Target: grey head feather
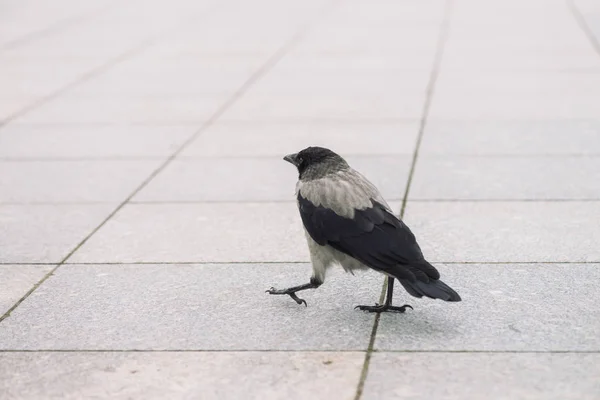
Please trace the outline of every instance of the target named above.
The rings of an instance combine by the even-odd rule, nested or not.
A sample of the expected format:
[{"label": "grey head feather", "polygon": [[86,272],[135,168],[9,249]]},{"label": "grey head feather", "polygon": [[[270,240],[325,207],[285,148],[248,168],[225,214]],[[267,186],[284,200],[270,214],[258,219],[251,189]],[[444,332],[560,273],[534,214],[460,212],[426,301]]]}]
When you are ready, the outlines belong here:
[{"label": "grey head feather", "polygon": [[283,158],[297,167],[300,180],[308,181],[322,178],[326,176],[349,168],[347,162],[339,155],[328,149],[314,146],[315,147],[309,147],[295,154],[289,154]]},{"label": "grey head feather", "polygon": [[389,209],[389,207],[375,186],[367,179],[348,165],[342,157],[328,149],[317,147],[310,147],[295,154],[288,155],[284,159],[295,165],[299,172],[299,180],[296,187],[296,194],[300,193],[302,197],[308,200],[316,206],[322,206],[330,209],[339,215],[348,218],[353,218],[356,210],[362,210],[372,207],[372,201],[375,200]]}]

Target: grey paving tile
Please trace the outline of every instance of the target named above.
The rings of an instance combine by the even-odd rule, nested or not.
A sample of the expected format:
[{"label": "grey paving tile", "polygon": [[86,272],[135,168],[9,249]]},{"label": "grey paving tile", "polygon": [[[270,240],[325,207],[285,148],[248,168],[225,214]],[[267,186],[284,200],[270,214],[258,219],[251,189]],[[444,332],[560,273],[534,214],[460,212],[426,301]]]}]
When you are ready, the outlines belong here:
[{"label": "grey paving tile", "polygon": [[425,156],[419,158],[412,181],[410,199],[537,199],[600,199],[600,188],[597,184],[600,180],[600,157],[495,157]]},{"label": "grey paving tile", "polygon": [[[171,204],[131,204],[126,206],[73,255],[70,262],[267,262],[308,261],[309,257],[301,222],[295,202],[278,203],[221,203]],[[399,202],[389,202],[393,210],[399,210]]]},{"label": "grey paving tile", "polygon": [[39,96],[17,96],[19,97],[12,96],[8,97],[4,97],[0,95],[0,122],[7,120],[23,110],[28,107],[36,103],[40,98]]},{"label": "grey paving tile", "polygon": [[52,62],[22,60],[7,58],[3,58],[0,67],[0,85],[3,89],[2,96],[33,96],[40,97],[47,96],[75,81],[85,74],[102,64],[100,60],[92,59],[64,60],[56,60]]},{"label": "grey paving tile", "polygon": [[563,96],[567,94],[598,94],[600,90],[600,70],[595,70],[572,72],[534,71],[496,70],[481,71],[450,69],[443,69],[436,83],[436,93],[444,93],[448,91],[463,92],[478,91],[482,92],[489,91],[496,93],[510,94],[514,93],[541,94],[550,93],[554,94],[559,90]]},{"label": "grey paving tile", "polygon": [[[346,3],[341,3],[335,13],[332,13],[329,18],[334,21],[355,22],[362,22],[369,25],[378,26],[389,24],[404,24],[430,22],[440,22],[443,17],[443,4],[440,2],[424,2],[420,3],[406,2],[397,2],[379,1],[369,4],[354,0]],[[376,7],[372,6],[376,3]]]},{"label": "grey paving tile", "polygon": [[131,68],[128,64],[117,66],[98,77],[75,88],[72,93],[80,95],[111,94],[116,96],[125,95],[145,95],[149,96],[211,94],[231,93],[237,89],[260,67],[260,63],[255,61],[246,65],[240,61],[226,63],[221,60],[209,60],[203,62],[187,63],[179,61],[179,63],[149,62]]},{"label": "grey paving tile", "polygon": [[513,93],[505,93],[482,90],[464,91],[448,90],[444,92],[437,92],[433,100],[429,114],[431,119],[470,119],[474,120],[497,119],[595,119],[600,111],[600,94],[578,93],[565,93],[559,89],[544,93],[521,93],[517,91]]},{"label": "grey paving tile", "polygon": [[350,399],[354,398],[365,354],[352,352],[339,353],[323,352],[244,352],[238,352],[167,353],[0,353],[0,387],[6,399],[70,399],[93,398],[128,399],[134,398],[155,399],[231,399],[250,398],[273,399]]},{"label": "grey paving tile", "polygon": [[128,204],[83,246],[72,258],[72,262],[184,262],[195,261],[208,262],[259,261],[308,261],[308,255],[300,218],[295,202],[283,203],[211,203],[189,204]]},{"label": "grey paving tile", "polygon": [[[568,46],[557,47],[531,46],[524,47],[508,46],[501,48],[495,46],[491,49],[473,49],[454,47],[450,44],[445,48],[442,68],[450,68],[479,71],[494,70],[562,71],[566,70],[583,72],[600,68],[600,61],[591,46],[587,48]],[[499,34],[505,34],[505,30]]]},{"label": "grey paving tile", "polygon": [[397,22],[393,23],[382,23],[378,25],[360,23],[364,21],[353,21],[349,23],[323,23],[308,32],[305,37],[298,45],[295,51],[302,52],[315,52],[324,51],[335,53],[361,52],[367,50],[382,53],[409,53],[415,49],[429,51],[435,53],[440,24],[436,22],[425,24]]},{"label": "grey paving tile", "polygon": [[[600,388],[598,381],[600,355],[596,354],[433,354],[425,353],[415,354],[377,353],[372,356],[369,372],[362,398],[366,400],[375,399],[434,399],[445,400],[458,399],[463,400],[488,399],[590,400],[596,399]],[[425,384],[423,376],[427,376]]]},{"label": "grey paving tile", "polygon": [[492,351],[600,351],[600,339],[596,333],[600,328],[600,312],[595,305],[600,298],[594,284],[600,276],[600,264],[449,264],[440,266],[443,280],[460,293],[463,301],[459,303],[446,303],[438,301],[413,299],[402,291],[401,298],[394,301],[399,304],[407,302],[416,309],[403,315],[383,315],[380,321],[375,347],[382,350]]},{"label": "grey paving tile", "polygon": [[262,121],[266,120],[275,121],[283,120],[287,121],[291,120],[326,121],[406,119],[421,119],[425,93],[410,95],[399,95],[395,93],[358,93],[352,94],[334,93],[323,95],[307,94],[285,95],[260,94],[251,91],[245,95],[238,101],[220,118],[225,121]]},{"label": "grey paving tile", "polygon": [[50,265],[0,265],[0,284],[2,287],[2,291],[0,291],[0,315],[6,312],[11,307],[47,273],[54,267]]},{"label": "grey paving tile", "polygon": [[91,202],[96,201],[121,202],[159,166],[162,160],[133,161],[116,160],[110,161],[56,161],[0,161],[0,202],[17,203],[56,202]]},{"label": "grey paving tile", "polygon": [[[294,192],[298,174],[296,168],[282,160],[283,152],[278,158],[212,158],[175,160],[132,200],[136,201],[287,201],[295,201]],[[403,197],[410,168],[411,156],[380,156],[364,157],[348,156],[347,161],[375,184],[386,198],[399,200]],[[290,152],[301,150],[299,148]]]},{"label": "grey paving tile", "polygon": [[352,95],[357,93],[374,94],[389,92],[419,95],[426,90],[431,72],[426,69],[359,69],[354,66],[340,66],[336,69],[297,65],[291,64],[279,64],[252,88],[253,93],[280,95],[312,94],[316,97],[323,94],[345,94]]},{"label": "grey paving tile", "polygon": [[104,204],[100,205],[0,205],[0,257],[0,262],[6,263],[59,262],[115,208],[116,204]]},{"label": "grey paving tile", "polygon": [[418,120],[398,123],[376,123],[372,124],[342,123],[319,124],[299,123],[225,123],[214,125],[196,139],[181,155],[182,157],[251,156],[280,156],[312,145],[330,148],[343,155],[413,154],[418,132]]},{"label": "grey paving tile", "polygon": [[191,126],[127,126],[123,125],[111,126],[45,126],[9,125],[0,129],[0,157],[24,159],[30,159],[109,158],[144,157],[162,157],[170,155],[176,150],[196,131],[197,127]]},{"label": "grey paving tile", "polygon": [[573,2],[580,13],[583,17],[587,26],[594,36],[598,42],[600,39],[600,7],[595,1],[591,0],[574,0]]},{"label": "grey paving tile", "polygon": [[288,54],[278,65],[282,67],[294,68],[319,68],[323,69],[350,68],[355,68],[361,70],[386,70],[395,69],[418,70],[431,70],[434,61],[435,53],[428,49],[411,49],[410,51],[398,52],[382,52],[375,49],[367,48],[361,50],[348,52],[331,52],[326,50],[307,49],[307,51],[299,51],[296,49]]},{"label": "grey paving tile", "polygon": [[409,202],[405,216],[405,220],[417,237],[424,253],[430,261],[520,262],[575,262],[600,261],[600,250],[597,245],[600,239],[596,221],[600,218],[600,202],[446,202]]},{"label": "grey paving tile", "polygon": [[63,265],[0,325],[0,349],[166,349],[225,350],[367,350],[374,316],[352,308],[358,304],[371,304],[379,298],[383,280],[382,275],[372,272],[353,276],[336,267],[319,289],[301,294],[309,306],[298,305],[290,297],[268,295],[264,292],[271,286],[287,287],[308,282],[312,271],[309,264],[205,264],[201,265]]},{"label": "grey paving tile", "polygon": [[11,47],[22,41],[26,41],[33,36],[41,34],[46,30],[69,22],[78,21],[97,12],[101,12],[108,2],[105,0],[101,0],[89,3],[85,3],[69,0],[61,0],[51,5],[41,2],[35,2],[36,13],[26,12],[32,3],[28,2],[18,3],[11,7],[11,13],[5,13],[2,17],[0,31],[0,40],[1,46]]},{"label": "grey paving tile", "polygon": [[178,124],[189,123],[201,123],[209,118],[227,98],[228,94],[217,94],[194,95],[128,96],[99,95],[87,96],[64,95],[14,120],[15,123],[39,124],[77,124],[128,123]]},{"label": "grey paving tile", "polygon": [[424,155],[431,154],[477,155],[578,155],[600,154],[600,123],[595,120],[551,120],[529,121],[428,121],[423,137],[419,153]]}]

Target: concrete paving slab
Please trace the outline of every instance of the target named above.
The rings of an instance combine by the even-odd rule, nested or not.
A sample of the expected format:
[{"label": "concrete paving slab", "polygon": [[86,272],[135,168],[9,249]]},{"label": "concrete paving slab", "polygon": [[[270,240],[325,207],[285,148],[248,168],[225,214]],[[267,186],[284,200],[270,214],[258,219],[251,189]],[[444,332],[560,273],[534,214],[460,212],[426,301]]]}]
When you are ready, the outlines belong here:
[{"label": "concrete paving slab", "polygon": [[190,123],[200,124],[211,116],[227,98],[229,94],[213,95],[190,95],[132,96],[118,96],[104,95],[83,96],[65,95],[30,112],[16,119],[14,123],[37,124],[101,124],[114,123],[125,124],[129,123],[164,124],[168,125]]},{"label": "concrete paving slab", "polygon": [[600,94],[574,93],[564,93],[558,90],[545,93],[516,93],[507,94],[476,90],[478,91],[462,91],[458,93],[454,91],[438,92],[431,106],[430,115],[432,119],[470,119],[476,120],[495,119],[511,120],[518,119],[592,119],[596,118],[600,109]]},{"label": "concrete paving slab", "polygon": [[0,123],[1,123],[11,118],[23,110],[33,105],[38,102],[42,98],[39,96],[19,96],[17,97],[13,96],[7,97],[3,97],[0,93]]},{"label": "concrete paving slab", "polygon": [[600,123],[595,120],[560,120],[554,119],[545,121],[428,121],[419,152],[422,155],[438,154],[457,155],[525,155],[530,156],[549,155],[600,155]]},{"label": "concrete paving slab", "polygon": [[425,91],[420,95],[382,94],[356,93],[352,95],[329,94],[316,96],[312,94],[282,95],[262,94],[249,92],[233,105],[222,117],[222,121],[307,121],[314,121],[391,120],[420,119],[424,103]]},{"label": "concrete paving slab", "polygon": [[[367,70],[376,71],[388,71],[395,70],[412,71],[419,70],[430,71],[435,54],[429,49],[414,49],[404,55],[396,53],[384,52],[378,52],[374,50],[366,49],[362,51],[347,52],[341,53],[333,53],[325,51],[309,51],[301,52],[296,49],[285,56],[277,65],[277,69],[311,69],[332,70],[341,69],[349,71],[363,71]],[[410,57],[406,56],[410,53]]]},{"label": "concrete paving slab", "polygon": [[[295,185],[298,178],[298,173],[296,168],[282,160],[283,152],[279,157],[257,158],[210,158],[175,160],[146,187],[135,196],[133,201],[150,202],[163,202],[238,201],[295,201]],[[347,161],[375,184],[387,200],[399,200],[403,197],[410,168],[411,156],[392,156],[346,157]]]},{"label": "concrete paving slab", "polygon": [[573,3],[578,11],[582,16],[588,29],[589,29],[596,39],[596,40],[600,40],[600,6],[593,0],[573,0]]},{"label": "concrete paving slab", "polygon": [[[309,261],[309,256],[302,225],[295,202],[277,203],[215,203],[131,204],[126,206],[74,254],[70,262],[102,263],[107,262],[266,262]],[[398,202],[389,202],[393,210],[399,210]]]},{"label": "concrete paving slab", "polygon": [[543,47],[539,46],[519,47],[512,46],[504,48],[493,47],[493,50],[463,48],[465,47],[454,48],[450,45],[444,53],[443,68],[447,68],[478,71],[493,70],[514,70],[549,71],[577,70],[586,71],[600,68],[600,59],[591,47],[584,48],[580,47],[565,46],[561,48]]},{"label": "concrete paving slab", "polygon": [[372,304],[380,297],[383,276],[374,272],[351,275],[338,268],[331,271],[329,278],[319,289],[303,292],[299,297],[305,299],[309,306],[299,305],[287,296],[275,296],[264,293],[272,286],[282,288],[307,283],[312,273],[309,264],[235,264],[174,265],[64,265],[0,325],[0,349],[105,350],[184,350],[367,350],[374,316],[354,309],[357,304]]},{"label": "concrete paving slab", "polygon": [[224,123],[213,125],[181,153],[181,157],[236,157],[269,156],[279,157],[313,145],[330,148],[345,157],[351,155],[373,155],[392,154],[411,155],[415,148],[418,131],[418,120],[406,122],[365,124],[351,123],[312,124],[308,123]]},{"label": "concrete paving slab", "polygon": [[60,159],[133,158],[154,157],[165,158],[174,153],[198,128],[194,126],[133,126],[119,125],[97,126],[77,126],[9,125],[0,130],[0,157],[7,159],[34,160],[45,159]]},{"label": "concrete paving slab", "polygon": [[387,92],[393,92],[407,94],[413,93],[420,94],[426,90],[430,75],[430,71],[423,69],[378,69],[372,70],[341,66],[337,69],[319,68],[301,68],[282,65],[278,66],[252,88],[252,93],[278,95],[312,95],[316,97],[323,95],[338,95],[362,93],[375,95]]},{"label": "concrete paving slab", "polygon": [[64,399],[99,398],[122,399],[140,398],[149,399],[187,399],[200,397],[204,399],[236,399],[245,398],[278,399],[353,399],[364,359],[364,354],[353,352],[336,353],[326,352],[200,352],[184,353],[178,352],[144,353],[0,353],[0,387],[6,399]]},{"label": "concrete paving slab", "polygon": [[70,61],[65,61],[45,62],[41,61],[33,62],[27,60],[23,60],[7,58],[2,58],[2,63],[0,66],[0,84],[3,97],[36,96],[42,97],[47,96],[75,81],[85,74],[102,65],[101,61],[94,59],[82,59]]},{"label": "concrete paving slab", "polygon": [[[0,203],[59,203],[108,202],[117,203],[122,201],[134,191],[160,164],[162,160],[135,160],[137,161],[122,160],[100,161],[0,161]],[[28,185],[19,184],[23,182],[29,182],[34,184]]]},{"label": "concrete paving slab", "polygon": [[261,66],[260,62],[253,62],[247,66],[238,61],[234,63],[230,62],[228,67],[222,60],[215,60],[219,62],[189,63],[169,64],[164,62],[156,66],[152,63],[140,64],[132,68],[132,63],[118,66],[110,70],[98,77],[75,88],[72,93],[84,96],[97,95],[129,95],[164,96],[232,93],[249,79],[253,72]]},{"label": "concrete paving slab", "polygon": [[103,221],[116,206],[116,204],[71,205],[0,205],[0,249],[0,263],[56,263],[62,260],[81,240]]},{"label": "concrete paving slab", "polygon": [[600,186],[595,183],[600,181],[600,157],[533,157],[445,156],[421,156],[418,161],[414,174],[409,199],[418,199],[517,200],[569,199],[573,200],[600,199]]},{"label": "concrete paving slab", "polygon": [[441,72],[436,85],[436,93],[451,91],[455,93],[475,91],[490,91],[494,93],[504,93],[508,94],[517,93],[537,94],[552,93],[558,90],[565,94],[600,94],[600,70],[591,70],[584,73],[579,72],[527,71],[501,70],[497,71],[482,71],[446,69]]},{"label": "concrete paving slab", "polygon": [[600,354],[563,354],[543,353],[539,354],[447,353],[377,353],[373,356],[362,398],[366,400],[373,399],[424,399],[433,398],[443,400],[459,399],[464,400],[472,400],[484,398],[496,399],[583,400],[593,400],[600,389],[597,378]]},{"label": "concrete paving slab", "polygon": [[442,275],[442,280],[455,289],[464,301],[457,303],[447,303],[439,301],[414,299],[400,290],[395,304],[409,303],[415,308],[402,315],[381,315],[375,346],[377,350],[449,351],[599,351],[600,339],[596,333],[600,327],[600,313],[595,306],[599,297],[593,283],[600,274],[599,264],[541,264],[458,264],[438,265]]},{"label": "concrete paving slab", "polygon": [[2,288],[0,292],[0,316],[6,312],[41,279],[54,267],[51,265],[0,265],[0,284]]},{"label": "concrete paving slab", "polygon": [[[308,254],[301,221],[295,202],[279,203],[209,203],[187,204],[128,204],[80,249],[72,258],[73,262],[215,262],[308,261]],[[169,240],[176,237],[177,241]]]},{"label": "concrete paving slab", "polygon": [[405,220],[415,234],[427,259],[431,261],[484,262],[593,262],[600,261],[600,250],[597,245],[600,240],[600,233],[597,229],[596,221],[600,218],[600,203],[596,202],[471,202],[450,202],[439,201],[435,202],[408,202]]},{"label": "concrete paving slab", "polygon": [[[599,320],[595,288],[600,255],[597,222],[600,217],[593,181],[597,181],[600,58],[594,43],[564,0],[442,1],[345,0],[341,2],[269,0],[219,2],[190,0],[120,2],[61,0],[52,6],[29,0],[11,3],[0,20],[0,157],[3,161],[70,160],[72,166],[130,158],[154,162],[169,155],[204,124],[258,67],[281,55],[191,147],[147,188],[147,200],[172,202],[160,204],[134,203],[123,208],[68,260],[84,262],[158,262],[162,265],[64,265],[0,324],[0,342],[12,348],[59,349],[45,354],[0,351],[0,392],[14,398],[193,398],[354,398],[375,317],[352,310],[352,305],[378,300],[382,279],[379,275],[343,276],[339,270],[317,291],[307,294],[309,308],[263,293],[266,287],[306,282],[311,266],[278,261],[309,261],[300,221],[293,201],[281,202],[284,180],[268,180],[267,161],[300,149],[304,143],[325,145],[350,158],[369,160],[357,169],[392,182],[404,183],[406,159],[412,155],[425,104],[425,91],[436,53],[442,56],[423,135],[411,195],[423,195],[423,201],[409,201],[406,218],[429,260],[457,262],[440,268],[445,278],[465,299],[457,305],[410,298],[416,310],[383,317],[362,398],[595,398]],[[17,199],[45,198],[56,201],[111,199],[112,204],[82,206],[0,205],[0,263],[11,263],[0,280],[9,279],[8,304],[28,288],[36,273],[14,276],[16,263],[59,262],[116,207],[120,184],[138,176],[127,169],[16,172],[4,167],[4,176],[17,177],[0,188]],[[249,167],[244,181],[266,181],[263,187],[215,182],[193,167],[221,162],[228,167],[253,159],[262,159],[261,170]],[[594,35],[595,0],[573,0]],[[533,201],[492,199],[508,187]],[[181,348],[179,352],[121,352],[136,347],[153,350]],[[61,353],[70,346],[76,349],[104,348],[110,351]],[[39,107],[26,111],[51,92],[57,95]],[[68,189],[58,195],[45,189],[50,186]],[[475,200],[439,201],[449,195]],[[394,162],[385,166],[372,161],[388,157]],[[246,198],[277,201],[245,203]],[[76,82],[94,69],[96,76]],[[384,348],[394,354],[386,362]]]}]

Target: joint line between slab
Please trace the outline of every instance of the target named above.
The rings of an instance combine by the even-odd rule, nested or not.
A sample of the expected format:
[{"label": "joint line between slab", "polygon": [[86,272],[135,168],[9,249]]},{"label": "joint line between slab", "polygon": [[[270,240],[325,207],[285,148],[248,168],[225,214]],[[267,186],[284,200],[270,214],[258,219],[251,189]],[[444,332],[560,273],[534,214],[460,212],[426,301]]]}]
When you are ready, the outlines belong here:
[{"label": "joint line between slab", "polygon": [[[426,96],[419,125],[419,129],[413,156],[400,211],[400,218],[403,218],[418,157],[419,151],[427,120],[440,68],[444,50],[447,39],[450,21],[450,17],[453,4],[453,0],[447,0],[444,5],[444,16],[441,25],[433,63],[429,81],[426,92]],[[369,367],[376,337],[381,314],[378,313],[375,318],[364,362],[354,400],[360,400],[363,392],[365,383],[368,376]],[[387,284],[387,278],[385,280],[380,297],[380,304],[384,302],[385,291]]]},{"label": "joint line between slab", "polygon": [[120,4],[120,1],[113,1],[91,11],[85,12],[65,18],[61,20],[55,21],[46,27],[36,31],[27,33],[10,41],[3,44],[0,48],[0,50],[4,51],[13,49],[22,45],[34,42],[45,35],[57,33],[63,31],[67,28],[78,25],[90,19],[102,14],[108,10],[113,8],[116,4]]},{"label": "joint line between slab", "polygon": [[[213,115],[191,136],[177,149],[155,170],[122,202],[97,226],[80,242],[49,272],[39,281],[22,297],[0,317],[0,324],[6,318],[59,268],[64,264],[97,232],[123,208],[136,195],[145,187],[200,135],[226,112],[243,94],[266,74],[299,42],[315,23],[315,19],[322,17],[329,8],[336,4],[340,0],[328,3],[321,9],[322,14],[310,18],[295,31],[271,57],[251,75],[249,79],[241,85],[239,89],[221,105]],[[157,38],[152,38],[137,46],[137,51],[152,43]],[[204,15],[209,15],[217,7],[213,7],[206,11]],[[130,50],[129,55],[134,54],[136,50]],[[67,90],[72,86],[68,86],[63,90]],[[0,122],[0,129],[4,123]]]},{"label": "joint line between slab", "polygon": [[[356,349],[0,349],[0,354],[5,353],[362,353],[366,350]],[[392,353],[425,354],[433,353],[444,354],[600,354],[600,350],[497,350],[374,350],[375,353]]]},{"label": "joint line between slab", "polygon": [[591,29],[582,13],[577,7],[574,0],[566,0],[567,5],[575,19],[578,25],[588,39],[590,43],[598,55],[600,56],[600,42]]},{"label": "joint line between slab", "polygon": [[[0,121],[0,128],[1,128],[17,118],[37,109],[86,82],[97,77],[152,45],[163,36],[181,28],[181,24],[176,26],[170,26],[159,33],[148,37],[139,42],[134,46],[112,58],[102,64],[79,76],[73,81],[47,95],[42,97],[10,115]],[[222,3],[214,2],[208,9],[204,10],[199,14],[201,18],[211,15]],[[198,22],[194,17],[193,22]]]}]

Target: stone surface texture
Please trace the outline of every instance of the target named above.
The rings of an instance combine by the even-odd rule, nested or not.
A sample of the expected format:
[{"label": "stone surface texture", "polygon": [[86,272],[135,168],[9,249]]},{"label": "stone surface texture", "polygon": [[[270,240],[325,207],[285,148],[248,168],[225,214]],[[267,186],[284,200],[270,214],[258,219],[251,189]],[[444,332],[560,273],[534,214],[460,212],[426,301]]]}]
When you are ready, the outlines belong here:
[{"label": "stone surface texture", "polygon": [[[600,398],[600,290],[600,23],[600,3],[596,0],[253,0],[55,0],[25,0],[0,3],[0,399],[384,399],[594,400]],[[443,280],[461,294],[461,303],[412,298],[398,284],[393,303],[414,306],[404,314],[371,315],[353,308],[382,302],[385,278],[373,271],[360,271],[354,276],[334,267],[322,287],[299,294],[309,306],[299,305],[287,296],[270,296],[265,290],[309,283],[312,268],[293,194],[298,172],[281,158],[312,144],[332,148],[372,181],[415,233],[425,256],[440,270]]]}]

